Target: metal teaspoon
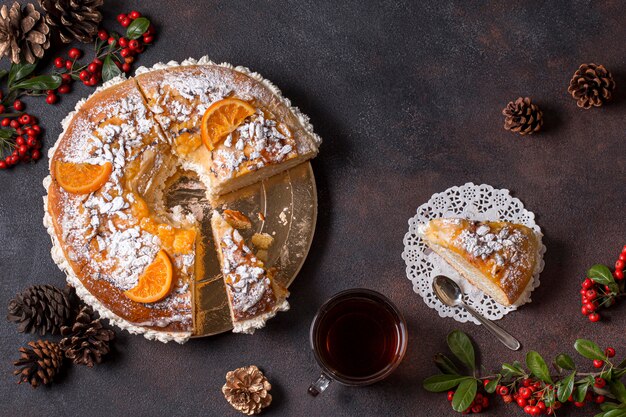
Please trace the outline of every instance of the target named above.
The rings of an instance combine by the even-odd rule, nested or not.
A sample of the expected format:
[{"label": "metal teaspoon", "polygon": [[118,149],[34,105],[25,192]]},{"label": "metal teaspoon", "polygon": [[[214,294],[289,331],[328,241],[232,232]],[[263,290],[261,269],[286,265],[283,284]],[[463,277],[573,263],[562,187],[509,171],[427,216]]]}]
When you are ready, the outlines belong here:
[{"label": "metal teaspoon", "polygon": [[501,342],[507,347],[512,350],[518,350],[521,346],[518,340],[505,330],[488,319],[481,315],[463,301],[464,294],[456,282],[446,276],[438,275],[433,280],[432,286],[436,296],[441,302],[448,306],[461,306],[473,316],[482,324]]}]

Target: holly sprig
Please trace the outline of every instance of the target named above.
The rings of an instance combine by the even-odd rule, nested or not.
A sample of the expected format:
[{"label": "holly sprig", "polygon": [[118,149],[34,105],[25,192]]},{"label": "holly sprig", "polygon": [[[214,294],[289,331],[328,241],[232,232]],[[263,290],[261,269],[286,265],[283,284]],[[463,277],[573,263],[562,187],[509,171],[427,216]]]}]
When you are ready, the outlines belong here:
[{"label": "holly sprig", "polygon": [[582,357],[592,361],[595,371],[581,371],[570,356],[564,353],[558,354],[552,362],[552,370],[539,352],[530,350],[526,355],[524,362],[502,363],[500,371],[481,376],[476,364],[474,344],[466,334],[458,330],[454,330],[447,337],[448,346],[453,355],[453,359],[442,353],[435,355],[434,362],[441,373],[425,379],[422,384],[426,390],[433,392],[448,392],[448,397],[454,410],[458,412],[480,412],[489,401],[484,401],[483,397],[497,392],[506,404],[514,402],[530,415],[554,415],[563,404],[571,402],[578,407],[582,407],[588,402],[593,402],[599,405],[601,411],[595,417],[626,417],[626,388],[621,380],[626,374],[626,360],[617,363],[613,361],[615,350],[611,347],[603,351],[595,342],[584,339],[577,339],[574,344],[574,348]]}]

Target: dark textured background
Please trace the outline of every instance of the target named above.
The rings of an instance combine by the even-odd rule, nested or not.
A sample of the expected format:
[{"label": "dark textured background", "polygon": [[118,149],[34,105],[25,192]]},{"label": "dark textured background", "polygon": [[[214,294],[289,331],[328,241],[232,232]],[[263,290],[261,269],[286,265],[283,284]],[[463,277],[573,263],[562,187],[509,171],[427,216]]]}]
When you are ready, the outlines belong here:
[{"label": "dark textured background", "polygon": [[[458,327],[471,335],[481,347],[481,363],[492,370],[503,360],[523,359],[523,352],[509,352],[479,327],[440,318],[412,290],[400,255],[408,217],[435,192],[470,181],[509,189],[537,214],[548,249],[541,287],[533,293],[533,303],[506,317],[500,323],[519,337],[525,347],[552,356],[561,351],[573,353],[572,342],[582,336],[615,346],[620,354],[626,354],[622,318],[626,307],[612,308],[608,319],[593,325],[580,315],[578,289],[587,267],[596,262],[612,264],[625,241],[624,207],[626,86],[626,28],[623,1],[502,2],[324,1],[196,1],[107,2],[105,9],[109,29],[117,13],[137,8],[155,21],[159,31],[157,44],[140,57],[140,65],[209,55],[213,60],[248,66],[276,83],[310,118],[325,142],[314,164],[320,200],[318,227],[309,258],[291,289],[291,311],[276,318],[254,336],[228,334],[178,345],[152,342],[120,332],[112,358],[98,368],[72,367],[54,387],[36,389],[15,385],[11,363],[17,356],[17,348],[34,337],[17,333],[14,325],[0,319],[0,416],[188,416],[236,415],[219,392],[228,369],[255,363],[264,369],[272,383],[274,400],[267,416],[310,416],[453,415],[443,394],[429,394],[420,387],[423,378],[435,372],[430,356],[445,348],[445,334]],[[373,386],[354,390],[334,384],[321,398],[308,397],[306,387],[319,373],[308,345],[308,328],[317,306],[335,292],[360,285],[387,294],[405,314],[411,332],[407,357],[392,378]],[[41,181],[47,174],[47,159],[0,174],[0,307],[23,288],[36,283],[63,284],[63,275],[49,257],[50,241],[42,224]],[[566,92],[570,76],[582,62],[600,62],[614,72],[618,86],[615,103],[599,109],[580,110]],[[520,95],[532,96],[545,112],[545,132],[524,139],[503,130],[502,107]],[[42,100],[27,99],[28,110],[40,117],[46,129],[46,151],[61,131],[60,121],[89,90],[79,86],[57,106],[46,106]],[[522,413],[500,405],[487,414]],[[594,409],[576,413],[568,409],[567,415],[594,415]]]}]

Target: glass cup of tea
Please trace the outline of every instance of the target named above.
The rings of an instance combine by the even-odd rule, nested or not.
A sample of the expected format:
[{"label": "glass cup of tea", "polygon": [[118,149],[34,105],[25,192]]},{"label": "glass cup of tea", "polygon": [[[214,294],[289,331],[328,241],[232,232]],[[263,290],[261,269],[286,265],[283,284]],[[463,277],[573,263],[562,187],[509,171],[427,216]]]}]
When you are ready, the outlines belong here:
[{"label": "glass cup of tea", "polygon": [[372,384],[385,378],[393,372],[403,359],[407,345],[407,330],[404,318],[392,302],[380,293],[366,289],[356,288],[338,293],[321,306],[313,320],[310,330],[310,343],[316,359],[322,370],[321,377],[307,389],[310,395],[315,396],[323,392],[333,380],[349,386],[362,386]]}]

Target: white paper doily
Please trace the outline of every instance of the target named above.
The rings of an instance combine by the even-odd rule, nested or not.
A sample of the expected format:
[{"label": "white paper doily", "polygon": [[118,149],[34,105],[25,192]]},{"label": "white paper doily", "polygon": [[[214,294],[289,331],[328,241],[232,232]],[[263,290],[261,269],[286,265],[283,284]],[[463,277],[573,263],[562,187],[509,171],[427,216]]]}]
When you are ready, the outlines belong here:
[{"label": "white paper doily", "polygon": [[542,242],[539,246],[540,260],[534,272],[533,278],[514,306],[507,307],[499,304],[490,297],[468,283],[448,264],[430,249],[417,235],[417,227],[431,219],[446,217],[456,217],[482,221],[508,221],[528,226],[542,236],[540,227],[536,224],[534,214],[526,210],[519,199],[511,197],[507,189],[494,189],[491,185],[467,183],[462,186],[452,187],[441,193],[434,194],[429,201],[418,208],[415,216],[409,220],[409,229],[404,238],[404,249],[402,256],[406,264],[406,275],[413,284],[414,291],[422,297],[428,306],[435,309],[441,317],[451,317],[460,322],[480,323],[461,307],[448,307],[438,300],[432,290],[432,279],[438,275],[445,275],[457,282],[466,294],[465,301],[482,315],[492,320],[498,320],[521,305],[531,301],[531,292],[540,285],[539,276],[544,267],[543,255],[546,249]]}]

